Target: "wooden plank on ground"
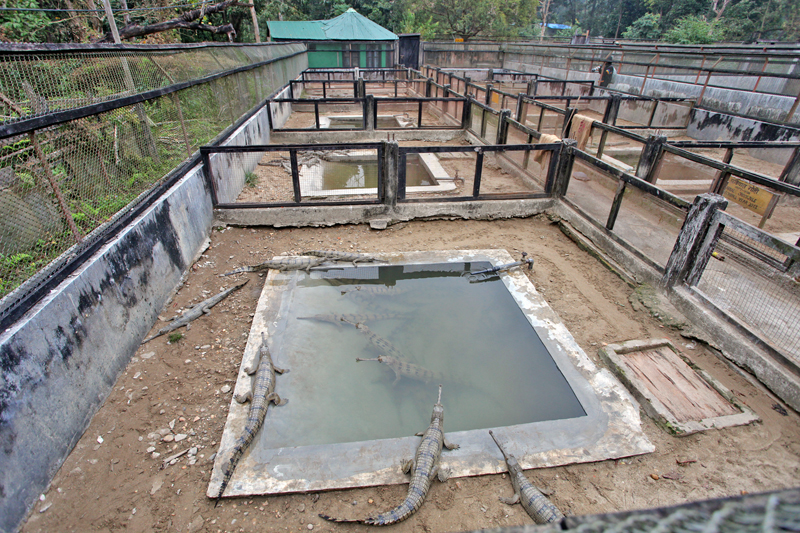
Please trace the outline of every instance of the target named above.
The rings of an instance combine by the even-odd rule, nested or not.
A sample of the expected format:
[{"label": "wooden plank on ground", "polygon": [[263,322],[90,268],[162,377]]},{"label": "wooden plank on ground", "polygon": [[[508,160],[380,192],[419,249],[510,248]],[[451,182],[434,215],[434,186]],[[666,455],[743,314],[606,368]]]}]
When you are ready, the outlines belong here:
[{"label": "wooden plank on ground", "polygon": [[723,397],[693,370],[689,365],[667,346],[662,346],[654,349],[628,353],[624,355],[631,370],[673,415],[677,421],[682,422],[736,414],[741,412]]}]

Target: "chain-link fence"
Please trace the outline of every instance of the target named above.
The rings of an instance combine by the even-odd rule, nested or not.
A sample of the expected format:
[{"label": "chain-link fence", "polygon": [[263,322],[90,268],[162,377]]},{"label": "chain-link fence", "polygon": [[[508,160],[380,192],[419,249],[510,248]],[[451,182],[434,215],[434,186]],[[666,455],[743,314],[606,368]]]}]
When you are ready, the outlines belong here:
[{"label": "chain-link fence", "polygon": [[[307,64],[303,45],[227,46],[125,47],[82,52],[79,48],[29,50],[0,55],[0,253],[0,315],[40,286],[64,263],[102,236],[119,216],[129,211],[135,202],[163,180],[170,171],[301,72]],[[27,287],[8,295],[28,279]]]}]

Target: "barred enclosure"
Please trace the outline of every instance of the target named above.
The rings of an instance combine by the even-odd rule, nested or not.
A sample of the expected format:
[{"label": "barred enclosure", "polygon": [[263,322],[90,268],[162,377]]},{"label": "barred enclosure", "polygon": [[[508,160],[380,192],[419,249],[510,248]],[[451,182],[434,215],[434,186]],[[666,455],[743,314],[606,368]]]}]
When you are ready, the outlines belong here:
[{"label": "barred enclosure", "polygon": [[173,170],[214,139],[305,68],[304,45],[286,44],[251,46],[214,45],[159,47],[95,47],[89,53],[75,46],[0,55],[0,206],[0,296],[4,297],[25,282],[26,288],[1,303],[0,318],[9,308],[49,280],[58,267],[95,245],[121,217],[129,215]]}]

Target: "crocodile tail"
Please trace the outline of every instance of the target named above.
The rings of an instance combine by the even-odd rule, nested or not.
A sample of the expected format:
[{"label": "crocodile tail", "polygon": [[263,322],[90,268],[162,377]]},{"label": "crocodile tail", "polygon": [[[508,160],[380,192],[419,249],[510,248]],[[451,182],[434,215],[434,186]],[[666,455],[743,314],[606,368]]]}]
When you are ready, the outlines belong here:
[{"label": "crocodile tail", "polygon": [[223,479],[216,497],[218,501],[222,496],[233,474],[237,464],[243,453],[243,452],[247,445],[247,440],[243,437],[239,437],[235,445],[231,456],[223,467]]},{"label": "crocodile tail", "polygon": [[220,276],[228,276],[239,273],[248,272],[254,272],[253,267],[247,266],[245,266],[223,274]]},{"label": "crocodile tail", "polygon": [[326,515],[320,513],[318,516],[323,519],[331,522],[338,523],[367,523],[362,519],[345,519],[337,518]]},{"label": "crocodile tail", "polygon": [[409,517],[420,507],[422,502],[420,498],[415,498],[410,495],[399,505],[391,510],[373,517],[362,520],[361,522],[368,525],[379,526],[385,526],[401,522]]}]

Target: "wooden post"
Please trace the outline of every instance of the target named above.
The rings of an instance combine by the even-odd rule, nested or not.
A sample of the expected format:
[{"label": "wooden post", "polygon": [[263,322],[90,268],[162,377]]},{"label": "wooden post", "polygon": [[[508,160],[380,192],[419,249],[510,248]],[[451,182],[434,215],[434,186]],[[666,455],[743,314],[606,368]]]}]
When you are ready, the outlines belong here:
[{"label": "wooden post", "polygon": [[397,202],[398,193],[399,153],[399,146],[397,142],[390,142],[382,141],[384,160],[382,163],[384,165],[383,178],[382,202],[388,206],[394,206]]},{"label": "wooden post", "polygon": [[511,114],[510,110],[503,109],[500,114],[498,124],[498,129],[496,139],[496,144],[500,145],[503,144],[507,144],[507,137],[509,125],[508,120]]},{"label": "wooden post", "polygon": [[720,195],[709,193],[705,193],[696,197],[687,215],[667,263],[661,282],[664,287],[670,287],[682,282],[686,274],[692,266],[698,247],[705,238],[714,212],[727,207],[728,201]]},{"label": "wooden post", "polygon": [[663,145],[667,142],[667,138],[663,136],[650,135],[642,151],[635,173],[636,176],[650,183],[655,184],[656,178],[656,172],[657,164],[663,152]]},{"label": "wooden post", "polygon": [[800,186],[800,147],[795,147],[789,160],[780,175],[779,180],[793,185]]},{"label": "wooden post", "polygon": [[566,192],[572,172],[574,157],[572,150],[577,147],[577,142],[573,139],[563,139],[561,149],[551,157],[557,158],[555,162],[551,161],[551,166],[555,169],[553,177],[546,185],[546,192],[554,197],[562,197]]}]

